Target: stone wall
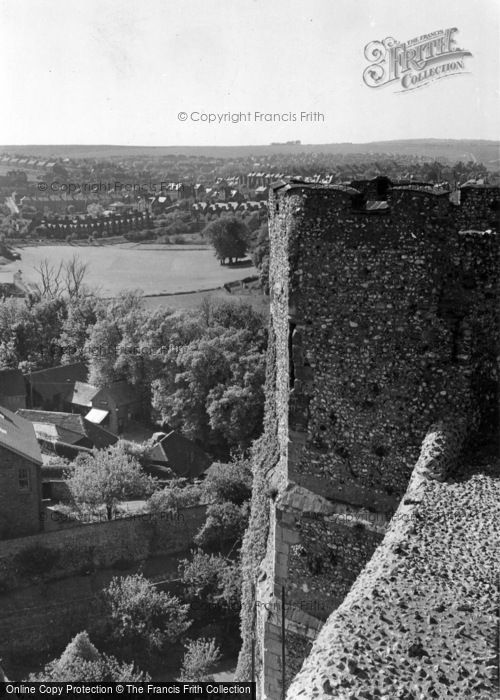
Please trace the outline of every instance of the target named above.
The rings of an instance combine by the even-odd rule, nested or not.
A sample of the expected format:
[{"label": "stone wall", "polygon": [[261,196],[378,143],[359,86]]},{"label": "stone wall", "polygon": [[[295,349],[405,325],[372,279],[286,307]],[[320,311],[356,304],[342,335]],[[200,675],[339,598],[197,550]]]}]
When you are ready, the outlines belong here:
[{"label": "stone wall", "polygon": [[[458,470],[456,464],[463,434],[453,424],[432,426],[426,437],[408,488],[382,542],[342,603],[325,624],[287,694],[287,700],[349,698],[433,698],[440,700],[473,698],[488,700],[498,698],[498,664],[497,555],[500,544],[497,524],[500,495],[499,462],[496,446],[473,450],[460,456]],[[446,479],[451,469],[455,479]]]},{"label": "stone wall", "polygon": [[393,510],[405,489],[426,428],[438,418],[459,409],[475,421],[479,405],[484,419],[496,409],[496,396],[485,396],[482,388],[491,381],[496,352],[494,342],[495,313],[493,306],[498,260],[498,240],[495,234],[459,233],[455,209],[442,211],[446,198],[420,191],[403,190],[393,193],[385,213],[372,215],[352,209],[352,191],[294,187],[277,192],[278,212],[271,228],[287,226],[293,232],[289,244],[290,273],[289,280],[291,339],[288,478],[327,497],[380,510]]},{"label": "stone wall", "polygon": [[[151,556],[159,554],[173,554],[189,550],[195,535],[205,521],[206,506],[193,506],[173,514],[165,513],[163,518],[147,514],[114,520],[88,524],[0,542],[0,588],[5,591],[26,586],[33,582],[58,580],[81,573],[108,568],[121,561],[135,562],[144,561]],[[20,570],[21,563],[29,553],[43,561],[37,571],[35,565],[33,573]],[[51,562],[51,566],[42,563],[46,560]]]},{"label": "stone wall", "polygon": [[205,521],[206,506],[196,506],[180,510],[175,516],[152,521],[148,518],[131,518],[78,526],[68,529],[0,542],[0,655],[15,665],[17,655],[29,654],[35,648],[48,651],[63,649],[71,636],[100,620],[100,593],[113,576],[126,575],[144,567],[148,560],[158,555],[169,555],[175,560],[183,557],[192,545],[194,536]]},{"label": "stone wall", "polygon": [[[498,238],[495,231],[499,199],[499,188],[462,188],[460,206],[451,203],[447,194],[423,187],[389,187],[381,204],[374,209],[359,190],[343,186],[320,187],[295,182],[275,187],[269,200],[271,255],[270,265],[271,323],[274,339],[278,462],[261,469],[271,491],[268,547],[257,575],[255,628],[261,649],[257,659],[258,686],[261,699],[281,697],[280,630],[268,613],[285,585],[290,602],[286,618],[307,616],[289,633],[312,640],[328,614],[338,606],[383,537],[386,525],[405,492],[423,438],[429,426],[444,416],[469,431],[477,442],[489,437],[498,420],[496,341],[498,334],[496,310],[498,262]],[[310,614],[299,601],[304,598],[321,606]],[[293,637],[296,667],[301,645]],[[354,523],[346,523],[345,513],[354,514]]]}]

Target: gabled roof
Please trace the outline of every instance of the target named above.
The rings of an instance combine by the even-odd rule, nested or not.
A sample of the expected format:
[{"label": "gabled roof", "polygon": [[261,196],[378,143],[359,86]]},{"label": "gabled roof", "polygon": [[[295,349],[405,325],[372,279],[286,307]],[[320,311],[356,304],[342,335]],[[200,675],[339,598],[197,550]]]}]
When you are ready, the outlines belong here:
[{"label": "gabled roof", "polygon": [[26,394],[26,388],[24,378],[20,370],[18,369],[4,369],[0,371],[0,396],[20,396]]},{"label": "gabled roof", "polygon": [[118,439],[114,434],[90,422],[78,414],[23,409],[19,409],[16,414],[32,422],[37,439],[55,442],[62,442],[68,445],[74,445],[84,440],[89,441],[96,449],[101,449],[116,443]]},{"label": "gabled roof", "polygon": [[29,460],[38,464],[42,464],[42,458],[37,440],[35,434],[33,426],[30,422],[3,407],[0,407],[0,445],[8,450],[28,459]]},{"label": "gabled roof", "polygon": [[29,373],[28,378],[33,389],[44,398],[48,399],[57,394],[61,394],[67,392],[76,381],[84,381],[87,379],[88,371],[85,363],[73,363],[75,364],[62,365]]},{"label": "gabled roof", "polygon": [[167,466],[180,477],[194,478],[205,472],[211,463],[211,460],[205,452],[193,442],[180,434],[179,432],[172,430],[155,445],[150,453],[150,460],[155,463]]}]

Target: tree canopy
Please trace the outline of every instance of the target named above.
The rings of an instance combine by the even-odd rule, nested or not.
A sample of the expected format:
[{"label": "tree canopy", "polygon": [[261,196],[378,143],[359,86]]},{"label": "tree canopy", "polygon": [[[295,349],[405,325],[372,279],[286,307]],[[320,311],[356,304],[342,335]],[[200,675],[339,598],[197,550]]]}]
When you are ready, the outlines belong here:
[{"label": "tree canopy", "polygon": [[244,258],[248,248],[249,233],[246,224],[240,219],[236,217],[222,217],[210,223],[204,230],[203,233],[208,239],[214,247],[216,256],[223,264],[227,258],[230,263],[235,259]]},{"label": "tree canopy", "polygon": [[95,450],[90,454],[79,455],[73,464],[67,470],[67,482],[73,501],[79,508],[94,511],[100,507],[105,506],[108,519],[112,519],[117,504],[128,498],[141,498],[148,497],[156,488],[155,481],[143,472],[137,460],[125,452],[120,444],[103,450]]},{"label": "tree canopy", "polygon": [[120,662],[113,656],[100,653],[90,640],[87,632],[79,632],[68,645],[60,657],[47,664],[43,670],[36,674],[30,674],[29,682],[101,682],[105,681],[124,682],[146,682],[150,680],[150,676],[137,669],[134,665]]},{"label": "tree canopy", "polygon": [[189,607],[188,603],[182,606],[179,599],[163,591],[159,591],[152,583],[141,574],[137,574],[124,577],[115,577],[104,591],[106,614],[111,624],[111,635],[117,642],[130,645],[145,644],[149,650],[160,650],[167,642],[174,643],[181,637],[191,624],[187,618]]}]

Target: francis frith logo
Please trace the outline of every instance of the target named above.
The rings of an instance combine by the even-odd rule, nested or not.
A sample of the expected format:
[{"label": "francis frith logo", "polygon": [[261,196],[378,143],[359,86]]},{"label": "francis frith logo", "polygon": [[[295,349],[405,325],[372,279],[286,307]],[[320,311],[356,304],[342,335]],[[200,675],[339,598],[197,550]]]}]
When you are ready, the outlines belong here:
[{"label": "francis frith logo", "polygon": [[403,43],[391,37],[378,41],[373,41],[365,46],[364,54],[370,65],[363,71],[363,81],[369,88],[379,88],[392,83],[400,86],[402,93],[427,85],[435,80],[460,74],[466,72],[465,59],[473,54],[456,46],[455,37],[458,28],[449,28],[416,37]]}]

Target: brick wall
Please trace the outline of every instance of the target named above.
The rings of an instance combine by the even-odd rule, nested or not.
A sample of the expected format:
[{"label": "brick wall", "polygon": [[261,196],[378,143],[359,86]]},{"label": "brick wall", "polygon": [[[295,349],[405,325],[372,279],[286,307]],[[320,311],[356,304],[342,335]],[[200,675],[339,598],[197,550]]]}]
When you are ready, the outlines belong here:
[{"label": "brick wall", "polygon": [[[2,538],[15,537],[21,537],[39,532],[42,525],[40,516],[41,502],[41,486],[40,467],[27,459],[0,446],[0,548],[2,544]],[[19,483],[19,469],[26,469],[29,473],[29,490],[25,491],[20,490]]]}]

